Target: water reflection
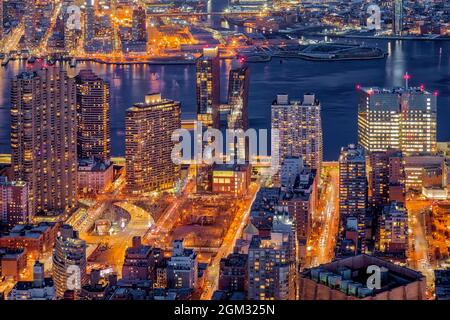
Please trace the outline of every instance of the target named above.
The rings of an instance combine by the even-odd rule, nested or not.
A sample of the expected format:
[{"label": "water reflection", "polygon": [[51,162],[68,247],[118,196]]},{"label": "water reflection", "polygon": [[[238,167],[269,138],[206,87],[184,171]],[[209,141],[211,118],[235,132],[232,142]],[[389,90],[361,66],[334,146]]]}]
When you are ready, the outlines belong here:
[{"label": "water reflection", "polygon": [[[251,78],[249,106],[250,123],[255,129],[270,127],[270,106],[277,93],[287,93],[292,97],[299,98],[306,92],[314,92],[323,104],[324,154],[326,160],[336,160],[340,147],[357,140],[357,95],[355,89],[356,84],[367,86],[397,86],[403,84],[402,75],[407,71],[412,75],[411,85],[424,84],[430,91],[438,90],[440,94],[438,101],[438,137],[440,141],[450,140],[450,114],[448,110],[450,103],[450,45],[446,42],[405,42],[395,41],[389,43],[376,41],[392,54],[385,60],[318,63],[299,60],[284,60],[281,65],[279,59],[275,59],[270,63],[258,63],[250,64]],[[144,95],[150,92],[160,91],[165,96],[182,102],[182,117],[186,119],[195,117],[195,65],[143,66],[112,66],[89,63],[80,63],[75,70],[67,67],[68,72],[74,73],[84,68],[91,68],[99,75],[111,83],[112,146],[114,155],[124,155],[124,122],[125,110],[136,102],[142,101]],[[0,152],[9,152],[9,80],[28,67],[25,62],[13,61],[5,68],[0,68]],[[226,99],[226,92],[228,84],[228,72],[232,64],[228,61],[223,61],[221,68],[222,101]]]}]

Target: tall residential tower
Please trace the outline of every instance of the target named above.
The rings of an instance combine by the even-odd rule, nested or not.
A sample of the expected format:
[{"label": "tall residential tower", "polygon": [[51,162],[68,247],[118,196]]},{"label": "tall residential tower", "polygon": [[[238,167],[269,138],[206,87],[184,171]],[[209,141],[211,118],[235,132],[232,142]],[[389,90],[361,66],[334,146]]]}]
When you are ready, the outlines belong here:
[{"label": "tall residential tower", "polygon": [[171,138],[174,131],[181,128],[180,109],[180,103],[169,99],[162,98],[160,93],[145,96],[145,102],[136,104],[126,111],[126,140],[125,145],[126,167],[126,177],[128,190],[133,193],[143,193],[163,189],[173,188],[176,182],[179,178],[180,168],[172,160],[172,151],[175,145]]},{"label": "tall residential tower", "polygon": [[77,90],[77,100],[78,132],[77,140],[78,158],[83,159],[94,159],[109,163],[111,154],[110,146],[111,142],[110,133],[110,88],[109,83],[103,80],[90,70],[82,70],[76,78]]},{"label": "tall residential tower", "polygon": [[322,165],[323,149],[323,142],[321,118],[321,106],[314,94],[305,94],[302,101],[298,101],[290,100],[288,94],[280,94],[272,105],[272,130],[276,129],[279,130],[279,141],[280,159],[281,163],[286,157],[302,157],[305,163],[313,169],[317,170],[318,175],[320,175]]},{"label": "tall residential tower", "polygon": [[366,173],[366,164],[364,150],[354,145],[350,145],[341,149],[339,160],[339,208],[341,231],[344,235],[343,238],[348,238],[349,236],[344,234],[355,232],[354,244],[358,246],[360,250],[363,250],[363,243],[365,227],[365,222],[368,198],[368,189]]},{"label": "tall residential tower", "polygon": [[25,72],[16,77],[11,83],[11,146],[14,181],[23,181],[28,183],[32,212],[47,211],[61,212],[75,207],[77,203],[77,155],[76,138],[77,130],[76,107],[76,87],[74,79],[68,77],[66,72],[57,68],[43,69],[37,72]]},{"label": "tall residential tower", "polygon": [[72,290],[76,292],[80,291],[82,286],[87,283],[86,266],[87,262],[86,255],[86,241],[79,239],[78,234],[70,225],[62,225],[54,244],[52,275],[57,295],[61,299],[67,290]]},{"label": "tall residential tower", "polygon": [[220,125],[220,116],[219,112],[220,96],[220,64],[218,48],[205,48],[202,56],[197,62],[196,68],[197,108],[197,120],[202,122],[204,126],[212,127],[218,129]]}]

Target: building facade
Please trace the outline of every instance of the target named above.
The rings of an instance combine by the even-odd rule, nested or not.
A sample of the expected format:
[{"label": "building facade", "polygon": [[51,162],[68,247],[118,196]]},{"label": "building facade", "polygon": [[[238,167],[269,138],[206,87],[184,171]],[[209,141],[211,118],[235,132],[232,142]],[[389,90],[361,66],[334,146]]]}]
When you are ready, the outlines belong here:
[{"label": "building facade", "polygon": [[202,57],[197,61],[196,68],[196,79],[197,115],[197,120],[205,126],[218,129],[220,125],[220,116],[219,112],[220,100],[220,64],[218,47],[214,48],[205,48]]},{"label": "building facade", "polygon": [[[249,129],[248,110],[248,102],[250,79],[250,69],[246,66],[230,69],[228,92],[228,101],[229,113],[227,117],[227,130],[240,130],[245,131]],[[248,143],[244,137],[238,137],[238,141],[233,140],[229,148],[234,152],[230,155],[231,159],[239,159],[242,161],[250,161],[249,147]]]},{"label": "building facade", "polygon": [[28,188],[27,184],[24,182],[7,181],[7,177],[0,177],[0,223],[13,227],[18,224],[23,224],[31,222],[31,215],[29,199]]},{"label": "building facade", "polygon": [[26,249],[28,256],[34,259],[38,258],[42,254],[50,252],[53,248],[59,227],[58,224],[49,222],[42,222],[36,225],[28,224],[19,224],[14,227],[7,233],[0,236],[0,247],[11,249]]},{"label": "building facade", "polygon": [[[367,206],[368,189],[366,173],[366,163],[363,149],[354,145],[350,145],[341,149],[339,160],[339,208],[341,232],[345,234],[350,229],[357,232],[357,243],[353,244],[358,247],[358,250],[364,250],[364,238],[365,222]],[[341,236],[345,238],[347,236]]]},{"label": "building facade", "polygon": [[167,265],[168,271],[167,280],[169,288],[180,289],[194,289],[198,283],[198,264],[197,255],[195,251],[191,249],[184,248],[183,244],[183,240],[173,240],[173,251],[172,256],[169,260]]},{"label": "building facade", "polygon": [[369,196],[370,205],[374,207],[382,207],[392,201],[396,201],[399,203],[405,203],[405,174],[403,160],[403,156],[401,152],[397,150],[389,150],[385,152],[373,152],[368,155],[368,164],[367,168],[368,172]]},{"label": "building facade", "polygon": [[86,272],[87,259],[86,254],[86,242],[78,238],[78,234],[70,225],[63,225],[60,229],[59,234],[55,241],[53,256],[53,264],[52,273],[57,297],[62,298],[67,290],[73,291],[79,293],[83,285],[87,284],[88,280]]},{"label": "building facade", "polygon": [[162,98],[160,93],[146,96],[145,102],[136,104],[131,108],[126,111],[125,155],[126,159],[126,171],[127,189],[133,193],[142,193],[173,188],[176,182],[179,178],[180,171],[180,167],[173,162],[172,157],[172,151],[175,145],[172,139],[173,132],[181,128],[180,109],[180,103],[172,100]]},{"label": "building facade", "polygon": [[401,36],[403,31],[403,14],[404,16],[403,9],[403,0],[394,0],[393,3],[394,8],[393,31],[394,35]]},{"label": "building facade", "polygon": [[234,253],[225,258],[221,259],[220,265],[219,280],[219,290],[230,292],[245,292],[247,288],[247,262],[248,256],[245,254]]},{"label": "building facade", "polygon": [[359,145],[363,147],[366,152],[374,152],[378,151],[385,152],[390,149],[394,149],[399,150],[406,154],[425,152],[436,152],[437,148],[436,141],[436,127],[437,99],[436,95],[426,91],[423,87],[415,88],[407,86],[403,88],[386,89],[384,88],[361,88],[360,93],[360,100],[358,108],[358,123]]},{"label": "building facade", "polygon": [[56,298],[54,282],[53,282],[52,278],[45,278],[44,266],[41,262],[36,261],[33,267],[33,281],[21,281],[17,282],[8,296],[8,300],[53,300]]},{"label": "building facade", "polygon": [[138,7],[134,9],[133,8],[132,19],[132,37],[133,41],[136,41],[143,42],[147,41],[147,35],[146,16],[146,12],[144,8],[142,7]]},{"label": "building facade", "polygon": [[278,215],[274,217],[272,230],[269,238],[262,238],[258,236],[254,236],[250,244],[248,255],[248,300],[295,300],[296,265],[295,260],[295,235],[293,229],[293,221],[287,215]]},{"label": "building facade", "polygon": [[78,125],[77,136],[77,150],[79,159],[94,159],[109,163],[111,155],[110,120],[110,88],[109,83],[103,80],[90,70],[82,70],[76,78],[77,92],[77,98],[76,96]]},{"label": "building facade", "polygon": [[290,100],[288,95],[284,94],[279,94],[272,105],[272,130],[279,130],[279,140],[274,143],[279,143],[280,163],[287,157],[291,156],[298,157],[302,157],[305,163],[320,174],[322,165],[323,149],[323,142],[321,118],[321,106],[314,94],[305,94],[302,101],[298,101]]},{"label": "building facade", "polygon": [[12,163],[14,181],[24,181],[28,184],[32,213],[52,211],[59,213],[73,209],[77,204],[77,159],[76,136],[77,129],[76,106],[76,91],[75,80],[68,77],[66,72],[57,68],[43,69],[37,72],[25,72],[16,77],[12,82],[11,89],[11,141]]},{"label": "building facade", "polygon": [[403,205],[393,202],[391,204],[384,207],[383,211],[378,220],[377,241],[377,251],[378,251],[384,254],[395,255],[400,255],[405,257],[408,249],[408,211]]}]

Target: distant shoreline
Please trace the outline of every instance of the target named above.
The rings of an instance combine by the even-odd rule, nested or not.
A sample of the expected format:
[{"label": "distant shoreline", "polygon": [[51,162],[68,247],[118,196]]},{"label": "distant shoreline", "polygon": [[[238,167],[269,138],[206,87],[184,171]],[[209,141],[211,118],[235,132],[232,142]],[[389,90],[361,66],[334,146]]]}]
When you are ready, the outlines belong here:
[{"label": "distant shoreline", "polygon": [[313,34],[313,36],[326,36],[332,38],[338,38],[357,39],[361,39],[384,40],[392,40],[413,41],[450,41],[450,37],[441,37],[441,36],[433,38],[428,37],[424,37],[402,36],[382,36],[348,35],[326,34],[319,33],[321,34]]}]

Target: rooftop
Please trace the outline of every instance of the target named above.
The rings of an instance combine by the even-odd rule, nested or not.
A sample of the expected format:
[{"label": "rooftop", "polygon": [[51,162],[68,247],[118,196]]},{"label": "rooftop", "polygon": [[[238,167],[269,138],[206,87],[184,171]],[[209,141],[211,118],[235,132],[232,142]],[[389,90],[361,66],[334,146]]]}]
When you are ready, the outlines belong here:
[{"label": "rooftop", "polygon": [[360,87],[360,90],[365,93],[369,95],[378,94],[396,94],[400,95],[409,93],[410,94],[416,94],[431,95],[431,93],[425,90],[426,89],[422,86],[418,87],[398,87],[392,88],[370,87]]},{"label": "rooftop", "polygon": [[[363,298],[381,293],[414,282],[423,280],[424,276],[420,273],[408,268],[400,266],[379,258],[362,254],[362,255],[355,256],[334,261],[324,265],[304,271],[301,275],[302,278],[308,278],[334,289],[342,292],[348,295],[354,295]],[[378,266],[381,270],[381,289],[370,289],[366,287],[367,281],[371,274],[367,271],[369,266]]]}]

